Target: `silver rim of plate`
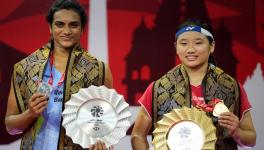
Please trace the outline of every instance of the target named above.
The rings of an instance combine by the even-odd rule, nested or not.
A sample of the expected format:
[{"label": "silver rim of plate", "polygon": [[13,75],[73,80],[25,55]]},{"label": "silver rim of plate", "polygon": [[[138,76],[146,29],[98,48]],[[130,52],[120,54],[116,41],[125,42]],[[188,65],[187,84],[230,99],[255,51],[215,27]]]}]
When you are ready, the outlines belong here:
[{"label": "silver rim of plate", "polygon": [[117,143],[121,138],[125,136],[127,131],[131,124],[130,122],[131,114],[129,110],[129,105],[125,101],[123,96],[119,94],[113,89],[109,89],[104,86],[93,86],[93,85],[87,88],[81,88],[78,93],[72,95],[69,101],[65,103],[65,108],[62,114],[63,118],[62,124],[66,131],[66,135],[68,135],[72,139],[74,143],[79,144],[84,148],[88,148],[92,144],[94,144],[98,140],[104,141],[107,147],[108,147]]}]

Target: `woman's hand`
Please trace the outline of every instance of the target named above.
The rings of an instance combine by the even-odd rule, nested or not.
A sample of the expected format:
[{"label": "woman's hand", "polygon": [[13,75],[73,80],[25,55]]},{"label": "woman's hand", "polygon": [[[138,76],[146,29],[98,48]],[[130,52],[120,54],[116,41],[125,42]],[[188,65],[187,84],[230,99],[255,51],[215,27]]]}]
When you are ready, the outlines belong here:
[{"label": "woman's hand", "polygon": [[13,84],[11,82],[11,88],[9,94],[6,114],[5,119],[6,128],[8,132],[9,133],[13,135],[15,134],[19,134],[25,130],[35,121],[36,117],[38,117],[44,111],[47,106],[48,102],[48,97],[43,95],[44,94],[37,93],[32,96],[28,101],[28,109],[21,113],[21,110],[19,109],[14,90]]},{"label": "woman's hand", "polygon": [[[103,142],[99,140],[100,141],[98,141],[94,144],[92,144],[89,148],[89,150],[108,150],[104,142]],[[111,145],[110,150],[112,150],[112,146]]]},{"label": "woman's hand", "polygon": [[239,129],[239,118],[237,116],[230,112],[223,112],[225,113],[221,113],[219,118],[219,122],[220,126],[225,127],[228,131],[229,135],[233,136]]},{"label": "woman's hand", "polygon": [[29,111],[29,112],[33,119],[34,118],[35,118],[41,115],[41,114],[45,109],[47,107],[48,101],[48,96],[42,95],[44,94],[36,93],[29,99],[28,107]]},{"label": "woman's hand", "polygon": [[220,126],[225,127],[228,131],[228,132],[233,138],[236,142],[237,144],[243,147],[245,146],[248,147],[253,147],[256,143],[256,132],[254,127],[253,124],[250,111],[246,111],[248,112],[245,112],[240,121],[236,115],[232,114],[234,113],[228,112],[220,114],[219,121]]}]

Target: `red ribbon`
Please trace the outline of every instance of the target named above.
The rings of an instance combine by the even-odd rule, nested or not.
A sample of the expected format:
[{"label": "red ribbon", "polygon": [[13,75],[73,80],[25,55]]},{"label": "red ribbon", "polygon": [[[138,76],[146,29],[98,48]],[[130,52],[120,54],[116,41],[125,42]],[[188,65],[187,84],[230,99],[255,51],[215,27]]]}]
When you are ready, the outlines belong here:
[{"label": "red ribbon", "polygon": [[206,104],[205,101],[197,100],[199,99],[195,99],[191,100],[193,101],[193,106],[206,112],[213,112],[215,105],[219,102],[223,102],[221,99],[215,98],[213,99]]},{"label": "red ribbon", "polygon": [[[54,56],[53,52],[51,52],[50,59],[50,77],[48,81],[48,84],[52,86],[53,84],[53,80],[52,67],[54,63]],[[63,84],[65,76],[65,73],[62,74],[57,86],[59,86]]]}]

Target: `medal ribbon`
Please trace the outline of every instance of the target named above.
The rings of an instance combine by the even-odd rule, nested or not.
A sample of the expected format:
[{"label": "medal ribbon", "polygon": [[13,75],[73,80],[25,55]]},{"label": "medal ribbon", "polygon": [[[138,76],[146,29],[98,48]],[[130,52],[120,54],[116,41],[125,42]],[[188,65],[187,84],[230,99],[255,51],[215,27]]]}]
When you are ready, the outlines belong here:
[{"label": "medal ribbon", "polygon": [[191,100],[193,101],[193,106],[206,112],[213,112],[215,106],[218,102],[222,102],[223,101],[217,98],[215,98],[213,99],[206,104],[205,101],[197,100],[199,99],[195,99]]},{"label": "medal ribbon", "polygon": [[[54,54],[55,53],[51,52],[50,59],[49,58],[50,66],[50,77],[48,81],[48,84],[52,86],[53,84],[53,80],[52,67],[54,63]],[[64,72],[61,76],[61,77],[57,85],[58,86],[62,85],[64,81],[65,77],[65,73]]]}]

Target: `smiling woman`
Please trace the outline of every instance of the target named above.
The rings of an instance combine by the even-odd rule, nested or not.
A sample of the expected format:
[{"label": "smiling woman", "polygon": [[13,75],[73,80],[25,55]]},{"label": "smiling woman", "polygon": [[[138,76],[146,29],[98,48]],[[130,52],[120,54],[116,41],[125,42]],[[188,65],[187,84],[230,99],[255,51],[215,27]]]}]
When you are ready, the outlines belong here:
[{"label": "smiling woman", "polygon": [[[132,132],[131,141],[134,150],[147,150],[149,146],[147,142],[146,136],[151,128],[156,129],[158,128],[157,124],[174,109],[181,109],[185,107],[195,107],[206,112],[206,115],[211,118],[216,130],[217,142],[216,140],[215,149],[226,150],[237,150],[237,145],[251,147],[255,145],[256,141],[256,132],[252,121],[250,112],[251,106],[247,98],[243,87],[232,77],[216,66],[211,54],[214,52],[215,44],[213,33],[209,25],[198,20],[191,20],[182,24],[176,34],[174,44],[181,63],[168,72],[159,79],[149,85],[142,97],[139,100],[141,107]],[[229,111],[220,113],[216,116],[213,112],[217,103],[221,103],[221,106],[227,107]],[[160,139],[158,140],[165,141],[169,139]],[[163,127],[161,131],[165,131]],[[144,119],[144,124],[141,123]],[[154,136],[158,134],[153,133]]]},{"label": "smiling woman", "polygon": [[[18,134],[25,132],[21,142],[21,149],[48,149],[52,150],[59,149],[82,149],[81,146],[72,142],[71,138],[65,135],[65,131],[62,126],[61,114],[65,104],[69,99],[71,95],[78,92],[80,88],[85,88],[94,85],[105,85],[110,89],[112,86],[112,78],[110,69],[100,60],[92,56],[84,49],[80,45],[80,39],[87,21],[87,17],[84,10],[79,3],[73,0],[56,0],[51,7],[48,13],[47,18],[50,28],[51,39],[49,43],[38,49],[28,57],[15,64],[13,74],[10,92],[9,94],[5,122],[7,130],[10,134]],[[99,140],[89,148],[92,150],[100,149],[106,149],[105,144]],[[90,75],[92,72],[93,76]]]},{"label": "smiling woman", "polygon": [[[210,57],[213,53],[215,48],[215,44],[213,36],[209,31],[196,25],[185,25],[187,26],[181,28],[176,34],[176,40],[174,43],[176,50],[178,56],[181,61],[182,64],[189,73],[189,76],[194,75],[188,79],[190,79],[190,84],[193,85],[197,86],[201,84],[202,80],[204,77],[204,75],[207,71],[208,65],[208,61]],[[195,75],[192,74],[196,71]]]},{"label": "smiling woman", "polygon": [[80,17],[74,10],[70,10],[64,9],[65,10],[61,10],[54,13],[54,20],[50,28],[50,31],[52,35],[54,42],[54,49],[57,50],[66,50],[70,49],[77,43],[78,43],[82,34],[82,25],[80,21]]}]

